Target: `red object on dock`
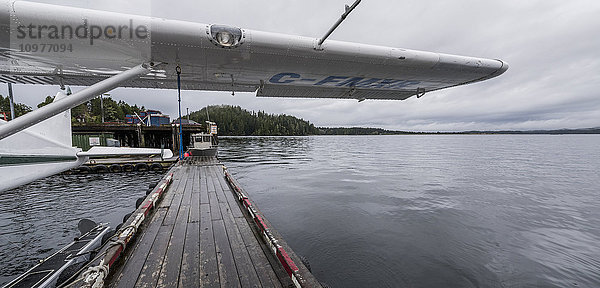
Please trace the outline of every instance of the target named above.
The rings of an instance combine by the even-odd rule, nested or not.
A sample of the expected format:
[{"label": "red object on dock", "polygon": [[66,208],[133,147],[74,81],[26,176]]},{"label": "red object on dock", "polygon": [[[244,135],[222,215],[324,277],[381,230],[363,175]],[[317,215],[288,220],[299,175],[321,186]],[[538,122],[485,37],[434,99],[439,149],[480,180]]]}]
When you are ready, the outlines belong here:
[{"label": "red object on dock", "polygon": [[298,268],[286,252],[281,246],[277,250],[277,256],[280,262],[283,266],[287,272],[290,277],[292,277],[293,273],[298,271]]}]

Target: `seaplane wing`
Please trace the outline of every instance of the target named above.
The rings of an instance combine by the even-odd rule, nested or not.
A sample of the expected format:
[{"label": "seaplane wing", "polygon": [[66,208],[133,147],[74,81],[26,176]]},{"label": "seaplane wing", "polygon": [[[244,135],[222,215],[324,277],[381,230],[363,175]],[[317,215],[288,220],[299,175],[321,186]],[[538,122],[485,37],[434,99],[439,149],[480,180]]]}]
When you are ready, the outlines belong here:
[{"label": "seaplane wing", "polygon": [[503,61],[498,60],[459,56],[328,40],[319,46],[318,39],[257,31],[223,25],[213,25],[50,5],[21,1],[7,1],[0,12],[0,39],[2,47],[0,57],[0,81],[16,83],[89,86],[142,63],[151,63],[152,69],[146,74],[120,83],[119,87],[162,88],[177,88],[176,66],[181,68],[181,89],[193,90],[256,92],[257,96],[283,97],[374,99],[402,99],[441,89],[485,80],[502,74],[509,67]]},{"label": "seaplane wing", "polygon": [[[256,92],[257,96],[280,97],[371,99],[390,99],[399,100],[441,89],[486,80],[504,73],[508,68],[507,64],[500,60],[451,55],[328,40],[264,32],[217,24],[204,24],[29,2],[0,0],[0,82],[48,85],[74,85],[87,87],[67,97],[59,97],[52,103],[6,123],[0,123],[0,191],[80,165],[90,154],[125,153],[125,151],[89,151],[85,153],[71,147],[69,130],[39,129],[50,124],[63,127],[71,121],[64,113],[70,109],[116,87],[163,88],[170,89]],[[351,9],[347,9],[341,19],[345,18]],[[35,164],[38,169],[29,169]]]}]

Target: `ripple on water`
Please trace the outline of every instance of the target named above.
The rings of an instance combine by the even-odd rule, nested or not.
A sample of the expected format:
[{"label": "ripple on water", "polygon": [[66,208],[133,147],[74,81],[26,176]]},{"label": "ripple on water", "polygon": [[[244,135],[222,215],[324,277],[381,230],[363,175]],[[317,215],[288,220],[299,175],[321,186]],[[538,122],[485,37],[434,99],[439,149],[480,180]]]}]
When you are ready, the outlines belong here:
[{"label": "ripple on water", "polygon": [[550,279],[559,286],[563,287],[576,285],[582,287],[592,287],[598,284],[598,272],[600,272],[600,245],[600,237],[589,233],[570,229],[540,228],[529,231],[524,231],[520,234],[527,240],[527,245],[518,248],[522,255],[542,265],[546,269],[541,269],[544,277]]},{"label": "ripple on water", "polygon": [[296,252],[308,258],[316,276],[333,287],[574,287],[600,287],[599,249],[600,203],[596,183],[600,183],[599,136],[479,135],[428,135],[424,136],[314,137],[243,137],[223,140],[220,153],[222,159],[272,223]]},{"label": "ripple on water", "polygon": [[113,227],[121,223],[123,215],[134,210],[136,198],[144,195],[149,183],[157,181],[162,177],[161,173],[150,172],[142,173],[99,174],[95,175],[55,175],[9,191],[4,192],[0,200],[0,259],[4,259],[0,264],[0,284],[5,283],[33,266],[37,261],[50,255],[58,249],[71,242],[74,237],[78,236],[77,224],[80,219],[87,218],[95,221],[108,223]]}]

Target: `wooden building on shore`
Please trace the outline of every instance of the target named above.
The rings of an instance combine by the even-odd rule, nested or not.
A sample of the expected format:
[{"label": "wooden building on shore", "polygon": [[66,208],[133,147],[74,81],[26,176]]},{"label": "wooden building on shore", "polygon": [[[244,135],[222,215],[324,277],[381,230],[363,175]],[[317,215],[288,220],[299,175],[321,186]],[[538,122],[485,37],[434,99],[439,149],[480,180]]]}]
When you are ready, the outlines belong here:
[{"label": "wooden building on shore", "polygon": [[[95,142],[96,138],[103,139],[110,137],[120,142],[120,146],[127,147],[160,148],[167,148],[172,150],[175,155],[179,154],[179,128],[178,124],[174,124],[157,126],[147,126],[139,124],[105,123],[93,123],[95,124],[77,125],[72,125],[72,131],[74,138],[74,146],[77,146],[85,150],[95,143],[83,143],[87,138],[90,142],[92,137]],[[190,140],[191,134],[205,132],[206,129],[205,125],[191,124],[183,124],[183,150],[187,150]],[[106,145],[106,143],[102,142],[96,145]],[[82,137],[84,135],[89,137]]]}]

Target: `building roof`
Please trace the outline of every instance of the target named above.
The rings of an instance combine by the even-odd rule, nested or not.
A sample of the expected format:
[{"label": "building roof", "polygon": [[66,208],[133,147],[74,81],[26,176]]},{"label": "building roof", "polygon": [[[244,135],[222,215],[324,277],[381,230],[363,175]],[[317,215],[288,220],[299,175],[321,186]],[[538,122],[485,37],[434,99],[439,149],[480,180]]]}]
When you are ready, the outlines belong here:
[{"label": "building roof", "polygon": [[[202,125],[192,120],[187,120],[189,119],[182,118],[181,120],[181,124],[184,125]],[[171,123],[175,124],[179,124],[179,119],[176,119]]]}]

